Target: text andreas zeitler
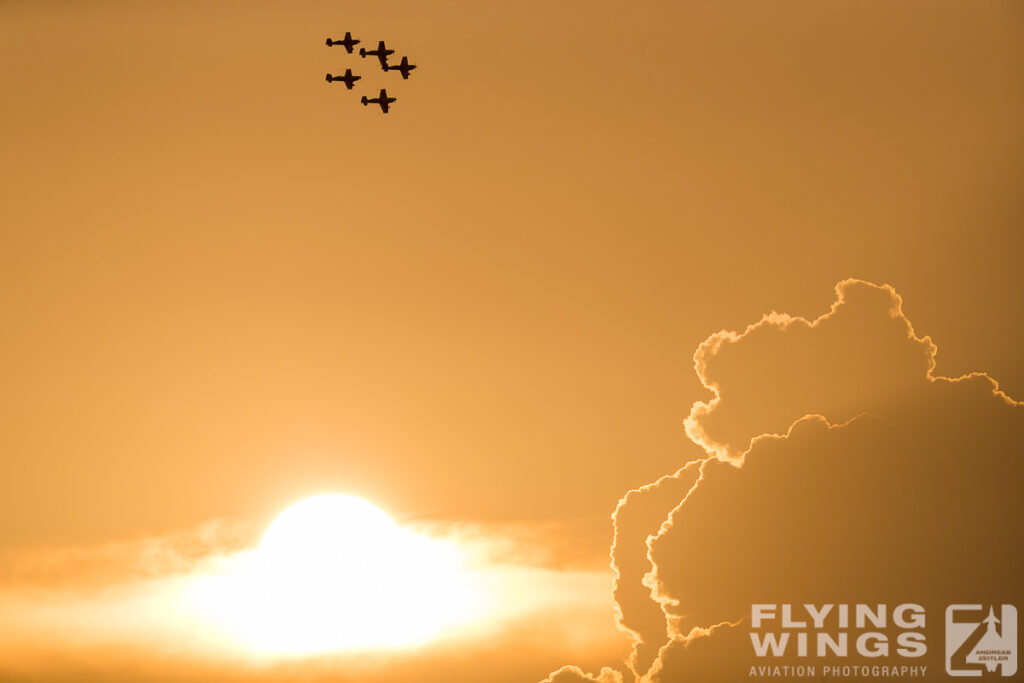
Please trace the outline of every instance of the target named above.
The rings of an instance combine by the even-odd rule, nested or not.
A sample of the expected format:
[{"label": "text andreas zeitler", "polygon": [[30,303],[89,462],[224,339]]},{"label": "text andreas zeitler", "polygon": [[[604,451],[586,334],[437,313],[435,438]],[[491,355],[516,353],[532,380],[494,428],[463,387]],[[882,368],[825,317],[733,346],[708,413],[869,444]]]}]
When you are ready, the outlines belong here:
[{"label": "text andreas zeitler", "polygon": [[[923,606],[908,603],[899,605],[890,611],[886,605],[845,604],[799,605],[795,611],[792,604],[752,604],[750,637],[755,656],[770,661],[751,665],[748,677],[900,678],[924,678],[927,666],[908,663],[888,664],[888,657],[918,658],[926,654],[927,648],[924,631],[926,619]],[[828,658],[828,663],[788,664],[772,664],[770,658],[787,656]],[[835,663],[835,658],[846,658],[852,655],[867,658],[887,658],[885,663]],[[773,626],[786,630],[774,632],[770,630]],[[893,639],[892,628],[900,630]]]}]

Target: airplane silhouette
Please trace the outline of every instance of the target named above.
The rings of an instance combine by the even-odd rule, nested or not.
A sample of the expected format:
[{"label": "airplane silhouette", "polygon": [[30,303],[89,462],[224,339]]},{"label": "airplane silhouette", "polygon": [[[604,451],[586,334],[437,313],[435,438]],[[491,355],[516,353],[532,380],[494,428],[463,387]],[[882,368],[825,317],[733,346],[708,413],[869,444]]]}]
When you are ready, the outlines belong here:
[{"label": "airplane silhouette", "polygon": [[344,83],[349,91],[353,88],[355,81],[359,80],[363,77],[357,75],[353,75],[351,69],[346,69],[344,76],[333,75],[329,73],[325,76],[328,83],[339,81]]},{"label": "airplane silhouette", "polygon": [[361,97],[361,101],[364,106],[372,103],[380,106],[382,113],[387,114],[389,110],[389,104],[398,100],[394,97],[388,97],[386,89],[381,89],[378,98],[367,98],[365,95]]},{"label": "airplane silhouette", "polygon": [[394,70],[399,71],[404,79],[408,79],[410,72],[417,67],[413,64],[409,64],[407,56],[403,56],[400,65],[397,66],[385,65],[383,70],[388,71]]},{"label": "airplane silhouette", "polygon": [[388,70],[387,56],[394,53],[394,49],[387,49],[383,40],[379,42],[376,50],[367,50],[364,48],[360,48],[359,52],[360,56],[364,58],[369,55],[377,56],[383,69]]},{"label": "airplane silhouette", "polygon": [[331,38],[327,38],[326,44],[329,48],[334,45],[341,45],[345,47],[347,53],[351,54],[355,45],[361,42],[359,39],[353,39],[350,32],[346,32],[343,40],[332,40]]}]

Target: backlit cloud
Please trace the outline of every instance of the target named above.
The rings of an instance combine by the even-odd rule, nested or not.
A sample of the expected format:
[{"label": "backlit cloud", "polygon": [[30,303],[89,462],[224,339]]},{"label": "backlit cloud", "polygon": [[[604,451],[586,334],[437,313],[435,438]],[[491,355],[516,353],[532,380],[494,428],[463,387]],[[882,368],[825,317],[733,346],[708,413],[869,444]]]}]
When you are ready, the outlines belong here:
[{"label": "backlit cloud", "polygon": [[582,682],[597,683],[623,683],[623,678],[622,674],[608,667],[604,667],[599,674],[595,675],[588,674],[578,667],[574,666],[566,666],[553,673],[541,683],[578,683]]},{"label": "backlit cloud", "polygon": [[[772,312],[742,332],[719,332],[705,340],[694,356],[696,372],[713,396],[694,405],[686,422],[687,433],[705,452],[674,474],[626,494],[615,512],[616,535],[612,555],[618,578],[615,593],[621,626],[634,636],[634,652],[626,667],[643,681],[732,680],[747,673],[739,663],[751,655],[747,617],[753,602],[837,603],[917,601],[939,619],[944,605],[957,601],[1020,602],[1019,576],[1024,549],[1013,523],[1024,516],[1024,503],[1017,494],[1024,479],[1024,407],[1000,391],[995,380],[980,372],[950,379],[936,374],[936,345],[915,332],[894,289],[857,280],[839,282],[830,311],[813,321]],[[941,669],[941,649],[936,644],[927,662]]]}]

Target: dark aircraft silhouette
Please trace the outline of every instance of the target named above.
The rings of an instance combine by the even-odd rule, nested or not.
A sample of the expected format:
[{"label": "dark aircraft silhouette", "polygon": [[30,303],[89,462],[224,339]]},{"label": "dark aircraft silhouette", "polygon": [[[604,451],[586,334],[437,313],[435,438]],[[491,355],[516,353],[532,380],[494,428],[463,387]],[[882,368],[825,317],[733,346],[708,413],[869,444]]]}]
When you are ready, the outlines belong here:
[{"label": "dark aircraft silhouette", "polygon": [[381,89],[378,98],[367,98],[365,95],[361,97],[361,101],[364,106],[372,103],[380,106],[382,113],[387,114],[389,110],[389,104],[398,100],[394,97],[388,97],[386,89]]},{"label": "dark aircraft silhouette", "polygon": [[339,41],[327,38],[326,44],[329,48],[334,45],[341,45],[345,47],[347,53],[351,54],[355,45],[361,42],[359,39],[353,39],[350,32],[346,32],[344,39]]},{"label": "dark aircraft silhouette", "polygon": [[404,79],[408,79],[410,72],[417,67],[413,64],[409,64],[407,56],[403,56],[400,65],[397,66],[385,65],[383,70],[388,71],[394,70],[399,71]]},{"label": "dark aircraft silhouette", "polygon": [[364,58],[369,55],[373,55],[377,57],[382,67],[385,71],[388,69],[387,56],[394,53],[394,49],[387,49],[384,41],[379,41],[378,46],[376,50],[367,50],[364,48],[360,48],[359,52],[360,56]]},{"label": "dark aircraft silhouette", "polygon": [[351,90],[358,79],[359,81],[362,77],[357,75],[353,75],[351,69],[346,69],[344,76],[333,75],[329,73],[325,76],[328,83],[335,82],[335,81],[342,82],[346,85],[347,89]]}]

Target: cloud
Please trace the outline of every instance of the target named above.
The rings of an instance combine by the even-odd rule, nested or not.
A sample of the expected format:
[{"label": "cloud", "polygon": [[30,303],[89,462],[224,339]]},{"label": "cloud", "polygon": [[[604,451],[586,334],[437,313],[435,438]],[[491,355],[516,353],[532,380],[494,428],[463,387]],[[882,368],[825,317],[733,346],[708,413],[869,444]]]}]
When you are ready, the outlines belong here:
[{"label": "cloud", "polygon": [[645,677],[646,681],[666,682],[671,681],[722,681],[735,682],[748,672],[729,667],[729,661],[736,662],[736,653],[749,646],[749,642],[743,621],[720,623],[706,629],[696,629],[688,636],[675,636],[662,647],[656,660]]},{"label": "cloud", "polygon": [[254,544],[259,537],[252,525],[226,520],[210,520],[192,528],[161,536],[152,536],[106,542],[96,545],[23,549],[9,548],[0,552],[0,585],[8,590],[17,587],[27,590],[37,590],[47,587],[74,586],[80,589],[186,573],[210,557],[238,551]]},{"label": "cloud", "polygon": [[566,666],[554,672],[541,683],[569,683],[580,682],[603,683],[623,683],[623,678],[622,674],[608,667],[603,667],[600,673],[596,676],[588,674],[578,667],[574,666]]},{"label": "cloud", "polygon": [[[1024,407],[1000,391],[995,380],[980,372],[950,379],[935,374],[936,345],[916,332],[902,311],[902,300],[891,287],[847,279],[836,286],[836,300],[828,312],[813,321],[772,312],[742,332],[720,332],[708,338],[694,354],[695,370],[713,396],[694,405],[685,423],[689,437],[706,451],[703,457],[675,473],[625,495],[615,512],[616,532],[613,559],[619,578],[615,592],[620,624],[634,634],[634,654],[627,664],[640,679],[654,683],[682,680],[733,680],[748,673],[740,664],[752,658],[748,629],[741,623],[753,603],[919,602],[939,621],[945,605],[960,600],[1020,603],[1024,595],[1018,579],[1024,556],[1024,544],[1013,526],[1024,516],[1024,502],[1017,493],[1024,482]],[[942,668],[940,645],[928,654],[936,669]]]},{"label": "cloud", "polygon": [[[480,525],[419,522],[404,525],[410,532],[458,549],[468,580],[486,599],[480,619],[445,630],[424,646],[327,653],[323,656],[291,658],[250,650],[225,627],[218,608],[226,604],[251,608],[261,597],[247,592],[245,568],[251,566],[258,534],[249,526],[213,521],[169,536],[132,539],[84,547],[6,551],[0,577],[0,678],[46,680],[180,680],[184,681],[355,680],[367,682],[401,679],[471,683],[481,679],[481,671],[500,664],[502,672],[488,671],[487,680],[514,681],[554,665],[566,650],[577,652],[583,662],[598,661],[624,653],[627,644],[613,622],[610,570],[584,564],[576,547],[547,546],[545,537],[581,527],[578,521],[565,527],[522,524]],[[256,612],[243,610],[226,616],[247,618]]]},{"label": "cloud", "polygon": [[612,566],[615,572],[614,594],[617,624],[633,637],[633,649],[627,662],[632,671],[645,671],[653,662],[668,636],[665,615],[660,604],[650,598],[650,588],[644,581],[651,568],[648,544],[662,522],[698,480],[700,460],[694,460],[671,475],[666,476],[651,484],[629,492],[620,500],[613,516],[615,534],[611,550]]},{"label": "cloud", "polygon": [[[864,412],[886,412],[887,406],[911,401],[924,382],[939,380],[933,374],[937,349],[928,336],[919,337],[902,310],[902,298],[889,286],[849,278],[835,285],[836,298],[829,311],[813,320],[772,312],[740,333],[722,330],[703,342],[694,355],[694,366],[700,380],[713,395],[711,399],[695,403],[685,423],[688,437],[721,459],[739,461],[758,435],[784,433],[793,422],[807,414],[821,414],[838,423]],[[990,380],[994,392],[999,387]]]}]

